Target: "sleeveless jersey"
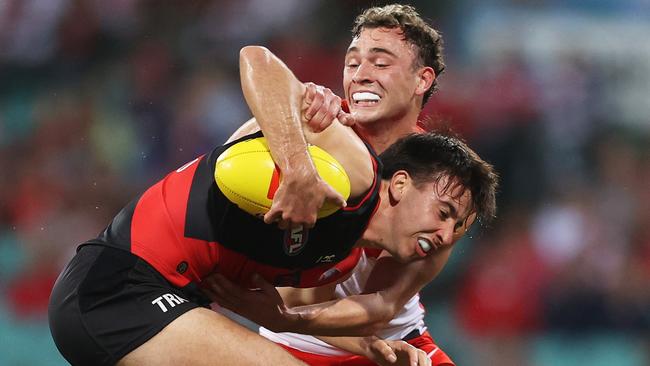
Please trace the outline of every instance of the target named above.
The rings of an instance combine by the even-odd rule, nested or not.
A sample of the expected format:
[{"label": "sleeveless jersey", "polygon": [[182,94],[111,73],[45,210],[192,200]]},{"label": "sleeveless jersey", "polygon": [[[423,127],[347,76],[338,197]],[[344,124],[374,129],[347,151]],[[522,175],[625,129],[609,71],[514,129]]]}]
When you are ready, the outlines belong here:
[{"label": "sleeveless jersey", "polygon": [[276,286],[315,287],[337,280],[353,269],[361,254],[361,250],[353,247],[364,231],[379,202],[380,164],[373,150],[368,146],[374,168],[374,178],[371,188],[357,201],[329,216],[318,220],[313,228],[302,230],[281,230],[275,225],[267,225],[260,219],[240,209],[221,193],[214,180],[215,163],[219,155],[231,145],[244,140],[262,136],[261,131],[214,149],[210,153],[195,159],[169,174],[123,208],[99,237],[86,243],[110,246],[129,251],[145,260],[174,285],[180,287],[198,283],[210,273],[217,271],[240,285],[251,286],[250,277],[255,272]]}]

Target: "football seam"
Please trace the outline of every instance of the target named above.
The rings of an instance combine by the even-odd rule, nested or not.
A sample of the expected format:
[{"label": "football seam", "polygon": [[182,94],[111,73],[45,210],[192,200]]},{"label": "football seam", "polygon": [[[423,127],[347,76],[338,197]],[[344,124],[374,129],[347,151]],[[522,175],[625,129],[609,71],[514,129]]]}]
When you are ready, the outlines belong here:
[{"label": "football seam", "polygon": [[342,172],[349,186],[351,185],[349,178],[345,169],[341,169],[338,165],[331,162],[325,159],[320,157],[312,156],[312,159],[317,159],[329,165],[339,171]]}]

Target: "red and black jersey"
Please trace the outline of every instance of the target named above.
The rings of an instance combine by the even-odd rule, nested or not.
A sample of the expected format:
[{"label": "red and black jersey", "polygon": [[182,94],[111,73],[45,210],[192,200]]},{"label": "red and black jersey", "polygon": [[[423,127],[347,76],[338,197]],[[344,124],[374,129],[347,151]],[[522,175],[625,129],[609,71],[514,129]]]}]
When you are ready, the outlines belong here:
[{"label": "red and black jersey", "polygon": [[375,177],[371,189],[356,203],[350,202],[348,206],[327,217],[319,219],[314,227],[308,230],[281,230],[275,225],[267,225],[260,219],[240,209],[221,193],[214,180],[215,163],[219,155],[231,145],[246,139],[260,137],[262,133],[256,133],[215,149],[172,172],[126,206],[99,237],[88,242],[127,250],[144,259],[173,284],[180,287],[199,282],[210,273],[217,271],[234,281],[248,287],[252,273],[258,273],[277,286],[310,287],[320,286],[340,278],[355,266],[360,254],[353,246],[360,238],[379,203],[380,165],[374,152],[369,148],[374,166]]}]

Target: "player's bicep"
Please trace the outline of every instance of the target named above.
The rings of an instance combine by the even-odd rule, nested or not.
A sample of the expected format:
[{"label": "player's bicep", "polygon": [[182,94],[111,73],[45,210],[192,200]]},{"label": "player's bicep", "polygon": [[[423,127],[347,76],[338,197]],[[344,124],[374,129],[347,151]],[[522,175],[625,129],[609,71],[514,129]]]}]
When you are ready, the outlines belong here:
[{"label": "player's bicep", "polygon": [[[400,263],[390,256],[386,256],[379,259],[368,279],[363,289],[364,293],[381,292],[385,300],[400,309],[412,297],[416,295],[419,291],[436,277],[445,265],[451,252],[452,247],[447,247],[439,250],[435,253],[423,259],[408,263]],[[394,276],[394,273],[400,273],[400,276]]]}]

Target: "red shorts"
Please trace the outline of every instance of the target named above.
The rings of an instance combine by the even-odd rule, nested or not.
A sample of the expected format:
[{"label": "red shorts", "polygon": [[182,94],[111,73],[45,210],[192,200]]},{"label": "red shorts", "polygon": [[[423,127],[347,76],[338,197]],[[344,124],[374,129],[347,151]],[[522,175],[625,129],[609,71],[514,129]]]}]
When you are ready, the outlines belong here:
[{"label": "red shorts", "polygon": [[[282,345],[281,345],[295,357],[312,366],[372,366],[376,364],[366,357],[358,356],[330,356],[315,354],[304,352]],[[432,361],[432,366],[452,366],[456,365],[451,360],[435,343],[427,331],[425,333],[415,338],[409,340],[408,343],[426,352]]]}]

